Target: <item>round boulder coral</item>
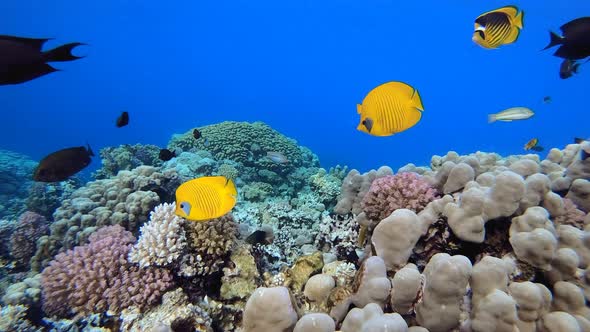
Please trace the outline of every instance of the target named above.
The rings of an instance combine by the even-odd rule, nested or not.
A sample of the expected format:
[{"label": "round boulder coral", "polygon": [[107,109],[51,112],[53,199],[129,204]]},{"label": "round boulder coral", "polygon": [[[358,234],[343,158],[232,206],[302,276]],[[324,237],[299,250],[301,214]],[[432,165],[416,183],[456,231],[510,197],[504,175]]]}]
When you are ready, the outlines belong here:
[{"label": "round boulder coral", "polygon": [[368,192],[364,197],[362,203],[362,209],[370,220],[381,220],[387,217],[397,209],[408,209],[418,213],[429,203],[436,198],[437,194],[436,190],[418,174],[410,172],[406,172],[374,179]]}]

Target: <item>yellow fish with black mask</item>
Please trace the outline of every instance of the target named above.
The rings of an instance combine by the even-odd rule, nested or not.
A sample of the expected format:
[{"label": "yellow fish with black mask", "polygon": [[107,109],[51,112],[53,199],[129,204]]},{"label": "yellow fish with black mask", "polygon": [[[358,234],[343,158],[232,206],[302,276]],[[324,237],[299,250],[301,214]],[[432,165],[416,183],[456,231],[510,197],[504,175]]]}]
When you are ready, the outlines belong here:
[{"label": "yellow fish with black mask", "polygon": [[490,49],[495,49],[502,45],[510,44],[516,42],[523,27],[523,20],[524,12],[513,6],[506,6],[482,14],[475,20],[472,40],[483,48]]},{"label": "yellow fish with black mask", "polygon": [[188,220],[197,221],[204,221],[220,217],[231,211],[237,202],[237,190],[233,181],[223,176],[208,176],[190,180],[180,185],[176,191],[176,207],[175,214]]},{"label": "yellow fish with black mask", "polygon": [[389,136],[403,131],[417,124],[420,120],[424,109],[418,91],[409,85],[403,82],[393,81],[378,86],[369,92],[363,100],[362,104],[357,104],[357,111],[360,116],[360,121],[357,130],[376,136]]}]

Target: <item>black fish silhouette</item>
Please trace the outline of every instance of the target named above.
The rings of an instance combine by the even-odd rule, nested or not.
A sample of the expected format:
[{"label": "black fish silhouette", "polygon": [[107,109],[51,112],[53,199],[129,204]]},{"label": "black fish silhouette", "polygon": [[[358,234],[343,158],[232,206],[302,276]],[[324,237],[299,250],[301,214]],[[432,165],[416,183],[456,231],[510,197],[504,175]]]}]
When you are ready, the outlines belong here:
[{"label": "black fish silhouette", "polygon": [[128,112],[125,111],[117,118],[116,125],[119,128],[126,126],[129,122],[129,116]]},{"label": "black fish silhouette", "polygon": [[55,182],[62,181],[79,172],[90,164],[91,158],[94,154],[89,145],[85,146],[66,148],[52,153],[43,158],[34,172],[33,177],[34,180],[40,182]]},{"label": "black fish silhouette", "polygon": [[71,54],[72,49],[84,43],[72,43],[66,44],[45,52],[41,50],[43,44],[50,39],[39,39],[0,35],[0,85],[17,84],[29,81],[53,72],[59,71],[46,63],[51,62],[69,61],[82,58]]},{"label": "black fish silhouette", "polygon": [[560,29],[564,35],[562,36],[550,31],[550,43],[543,50],[547,49],[557,45],[561,45],[554,54],[555,56],[572,60],[578,60],[590,56],[590,17],[583,17],[571,21],[561,26]]}]

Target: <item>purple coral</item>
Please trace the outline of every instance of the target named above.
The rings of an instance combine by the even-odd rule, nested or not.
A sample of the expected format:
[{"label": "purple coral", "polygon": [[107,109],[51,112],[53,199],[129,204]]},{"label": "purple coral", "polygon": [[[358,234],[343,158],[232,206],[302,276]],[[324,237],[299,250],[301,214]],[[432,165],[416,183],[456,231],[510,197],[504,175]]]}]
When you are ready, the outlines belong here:
[{"label": "purple coral", "polygon": [[140,268],[127,261],[128,252],[135,240],[132,234],[119,225],[114,225],[101,228],[89,237],[89,243],[83,246],[79,246],[58,255],[42,273],[42,284],[43,308],[48,315],[66,316],[71,313],[82,315],[110,310],[116,313],[132,305],[142,308],[154,304],[159,301],[163,292],[172,286],[172,277],[168,270],[156,268]]},{"label": "purple coral", "polygon": [[48,232],[48,220],[43,216],[34,212],[26,211],[19,218],[15,229],[10,239],[10,247],[11,255],[19,267],[28,268],[30,259],[35,254],[36,248],[36,241]]},{"label": "purple coral", "polygon": [[427,204],[436,198],[437,194],[436,190],[418,174],[410,172],[406,172],[374,179],[368,192],[364,197],[361,206],[363,211],[369,219],[376,220],[381,220],[387,217],[395,210],[404,208],[412,210],[417,213],[421,211]]}]

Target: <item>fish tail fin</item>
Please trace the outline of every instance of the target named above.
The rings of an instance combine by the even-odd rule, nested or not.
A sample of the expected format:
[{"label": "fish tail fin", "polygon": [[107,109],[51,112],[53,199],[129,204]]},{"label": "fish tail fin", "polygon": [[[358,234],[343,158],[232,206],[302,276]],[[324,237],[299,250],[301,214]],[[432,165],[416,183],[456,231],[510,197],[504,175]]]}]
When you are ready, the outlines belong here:
[{"label": "fish tail fin", "polygon": [[542,50],[545,50],[552,47],[563,43],[563,37],[551,31],[550,32],[550,43]]},{"label": "fish tail fin", "polygon": [[522,29],[524,25],[524,11],[521,10],[516,16],[514,19],[514,23],[517,28]]},{"label": "fish tail fin", "polygon": [[227,178],[225,186],[226,189],[228,194],[232,196],[237,197],[237,190],[235,185],[232,179],[231,178]]},{"label": "fish tail fin", "polygon": [[488,114],[488,123],[492,123],[496,121],[497,119],[496,120],[496,115],[494,114]]},{"label": "fish tail fin", "polygon": [[70,43],[55,48],[44,53],[45,60],[48,62],[58,62],[69,61],[78,59],[83,57],[76,56],[71,53],[74,48],[81,45],[86,45],[82,43]]},{"label": "fish tail fin", "polygon": [[95,156],[95,155],[88,142],[87,143],[87,150],[89,155],[91,156]]}]

